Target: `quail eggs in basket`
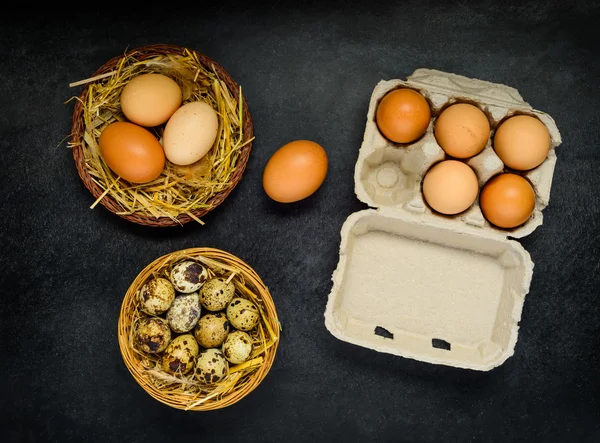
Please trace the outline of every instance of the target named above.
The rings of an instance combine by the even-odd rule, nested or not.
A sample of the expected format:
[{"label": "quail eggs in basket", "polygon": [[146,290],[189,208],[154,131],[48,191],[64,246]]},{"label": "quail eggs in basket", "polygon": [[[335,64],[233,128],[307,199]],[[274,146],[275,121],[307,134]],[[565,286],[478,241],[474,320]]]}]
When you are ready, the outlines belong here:
[{"label": "quail eggs in basket", "polygon": [[132,335],[135,348],[144,355],[144,359],[152,362],[153,374],[163,373],[166,380],[182,379],[182,385],[194,378],[194,383],[208,386],[220,383],[227,378],[234,366],[247,362],[252,354],[258,331],[257,326],[261,317],[261,312],[256,302],[248,298],[243,285],[233,281],[235,274],[223,275],[223,270],[214,270],[201,262],[186,258],[155,274],[142,284],[136,295],[140,316]]}]

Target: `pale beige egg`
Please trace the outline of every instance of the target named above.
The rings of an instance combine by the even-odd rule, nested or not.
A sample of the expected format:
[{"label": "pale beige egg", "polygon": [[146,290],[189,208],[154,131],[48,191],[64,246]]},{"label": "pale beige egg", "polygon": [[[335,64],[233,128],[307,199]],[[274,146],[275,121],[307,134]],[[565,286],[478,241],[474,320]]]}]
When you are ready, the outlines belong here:
[{"label": "pale beige egg", "polygon": [[213,146],[217,136],[219,121],[217,113],[208,103],[201,101],[187,103],[180,107],[170,118],[165,127],[163,138],[163,146],[166,158],[172,163],[178,165],[189,165],[196,162],[205,156]]}]

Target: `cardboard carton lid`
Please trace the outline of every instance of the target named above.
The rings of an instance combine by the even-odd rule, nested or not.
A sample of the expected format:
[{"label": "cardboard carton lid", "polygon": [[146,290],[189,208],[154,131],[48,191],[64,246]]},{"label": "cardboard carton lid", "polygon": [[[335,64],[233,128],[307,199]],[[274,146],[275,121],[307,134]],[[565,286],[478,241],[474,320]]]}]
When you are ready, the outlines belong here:
[{"label": "cardboard carton lid", "polygon": [[433,222],[425,224],[421,218],[411,213],[392,213],[369,209],[349,215],[341,231],[340,260],[332,278],[333,284],[325,312],[325,323],[328,330],[339,339],[378,351],[428,362],[478,370],[489,370],[503,363],[514,352],[525,295],[529,288],[533,267],[528,252],[516,241],[475,231],[467,235],[445,224]]}]

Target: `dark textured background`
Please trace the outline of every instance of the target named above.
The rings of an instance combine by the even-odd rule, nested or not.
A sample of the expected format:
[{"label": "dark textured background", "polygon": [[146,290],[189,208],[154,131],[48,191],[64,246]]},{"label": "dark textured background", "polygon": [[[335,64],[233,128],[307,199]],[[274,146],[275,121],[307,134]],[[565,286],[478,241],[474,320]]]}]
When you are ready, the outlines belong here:
[{"label": "dark textured background", "polygon": [[[2,258],[0,264],[0,427],[4,440],[68,442],[97,441],[210,441],[595,442],[600,441],[600,198],[600,181],[598,8],[588,5],[543,6],[461,2],[446,6],[422,1],[386,4],[376,2],[348,3],[340,10],[322,3],[267,6],[218,4],[189,11],[170,2],[156,8],[125,6],[77,7],[50,15],[30,12],[0,18],[0,193]],[[353,194],[353,173],[371,91],[379,79],[404,78],[419,66],[440,69],[516,87],[530,104],[554,117],[563,137],[544,225],[522,241],[535,263],[533,282],[525,303],[515,355],[498,369],[484,373],[431,365],[375,352],[336,340],[324,327],[323,314],[338,256],[339,231],[347,215],[364,207]],[[172,43],[196,49],[219,61],[244,88],[257,137],[244,178],[224,204],[203,219],[207,225],[161,230],[131,225],[101,208],[88,209],[93,199],[79,180],[65,138],[69,135],[72,104],[63,103],[80,90],[67,84],[90,76],[105,61],[129,48],[156,43]],[[123,364],[115,335],[121,299],[138,272],[157,256],[194,245],[222,248],[249,262],[270,288],[283,326],[280,348],[268,377],[251,395],[228,409],[203,413],[186,413],[169,408],[152,399],[135,383]],[[300,204],[281,206],[268,200],[261,188],[262,169],[271,154],[283,144],[297,138],[309,138],[325,146],[331,163],[327,180],[318,193]]]}]

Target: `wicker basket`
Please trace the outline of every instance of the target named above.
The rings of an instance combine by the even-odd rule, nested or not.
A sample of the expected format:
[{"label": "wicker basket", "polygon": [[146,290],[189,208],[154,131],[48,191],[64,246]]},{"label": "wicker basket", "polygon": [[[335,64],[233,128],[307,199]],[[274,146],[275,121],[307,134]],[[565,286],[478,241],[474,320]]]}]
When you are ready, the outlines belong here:
[{"label": "wicker basket", "polygon": [[[157,400],[173,408],[198,411],[219,409],[236,403],[256,388],[266,376],[273,363],[279,341],[280,326],[275,307],[269,291],[255,271],[240,259],[226,252],[211,248],[191,248],[174,252],[158,258],[148,265],[135,279],[129,288],[123,300],[118,323],[118,337],[121,353],[126,366],[134,378],[145,391]],[[262,363],[238,381],[232,390],[222,395],[185,394],[157,388],[152,377],[144,367],[143,356],[131,347],[130,337],[132,322],[138,312],[137,290],[151,277],[167,270],[175,263],[184,259],[197,260],[207,265],[206,259],[219,266],[223,265],[235,270],[246,286],[250,288],[259,301],[263,314],[261,320],[261,328],[270,330],[274,337],[272,344],[263,351],[259,350],[258,356],[262,357]],[[214,270],[215,266],[208,266]]]},{"label": "wicker basket", "polygon": [[[92,178],[88,172],[85,162],[83,150],[84,125],[82,101],[85,102],[88,92],[89,85],[86,85],[81,92],[74,106],[72,120],[71,143],[73,147],[73,154],[78,174],[86,187],[96,199],[100,197],[104,191]],[[242,98],[243,132],[243,139],[246,143],[241,149],[236,166],[230,180],[230,186],[212,196],[206,203],[208,207],[191,211],[192,215],[199,219],[220,204],[226,198],[241,179],[247,164],[252,145],[248,140],[253,139],[253,128],[251,116],[244,96]],[[108,194],[101,199],[100,203],[110,211],[129,221],[142,225],[160,227],[179,226],[195,219],[186,213],[182,213],[173,219],[169,217],[154,217],[138,212],[131,214],[122,214],[124,208]],[[109,60],[95,72],[94,77],[114,71],[123,57],[135,54],[136,59],[145,60],[160,55],[183,55],[186,48],[179,46],[162,44],[160,45],[150,45],[130,50]],[[195,54],[202,65],[208,68],[213,68],[218,75],[225,83],[235,99],[239,101],[239,87],[224,68],[219,64],[206,56],[194,50],[188,49],[186,50]]]}]

